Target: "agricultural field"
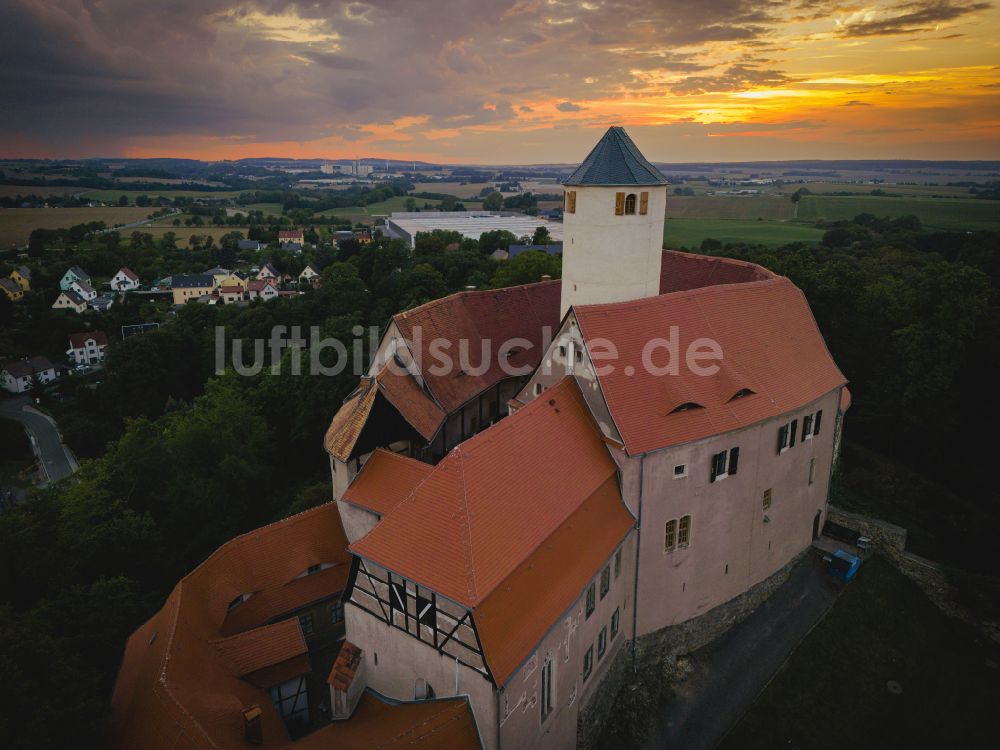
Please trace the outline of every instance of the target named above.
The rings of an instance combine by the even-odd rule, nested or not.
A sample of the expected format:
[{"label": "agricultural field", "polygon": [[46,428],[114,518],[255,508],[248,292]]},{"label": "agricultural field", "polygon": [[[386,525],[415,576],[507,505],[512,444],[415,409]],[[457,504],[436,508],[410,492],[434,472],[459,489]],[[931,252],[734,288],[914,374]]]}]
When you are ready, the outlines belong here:
[{"label": "agricultural field", "polygon": [[943,196],[948,197],[969,197],[969,189],[965,187],[953,187],[938,185],[919,184],[915,185],[899,185],[886,183],[876,184],[864,183],[810,182],[805,184],[791,183],[784,184],[783,189],[786,193],[790,193],[801,188],[805,188],[815,194],[825,193],[846,192],[867,195],[877,189],[892,194],[898,194],[902,196],[927,197]]},{"label": "agricultural field", "polygon": [[439,182],[422,182],[416,183],[413,192],[426,192],[439,193],[449,195],[453,195],[459,198],[478,197],[481,190],[488,187],[493,188],[495,184],[491,182],[475,183],[466,183],[441,181]]},{"label": "agricultural field", "polygon": [[794,242],[816,243],[822,239],[824,231],[811,226],[789,222],[769,221],[751,221],[727,219],[671,218],[665,222],[664,240],[667,247],[697,250],[704,239],[716,239],[723,243],[747,243],[777,246]]},{"label": "agricultural field", "polygon": [[862,213],[869,213],[879,217],[897,217],[916,214],[925,229],[980,231],[1000,229],[1000,202],[974,199],[895,198],[876,196],[804,196],[799,205],[797,218],[801,221],[814,221],[818,219],[835,220],[851,219]]},{"label": "agricultural field", "polygon": [[281,216],[283,212],[283,204],[279,203],[253,203],[255,204],[239,205],[229,210],[231,215],[238,212],[246,214],[250,211],[261,211],[266,216]]},{"label": "agricultural field", "polygon": [[205,236],[211,236],[217,242],[221,240],[223,236],[231,232],[239,232],[246,238],[249,226],[218,226],[210,225],[198,227],[194,226],[189,227],[182,225],[178,226],[159,224],[161,225],[148,225],[137,228],[133,231],[139,231],[150,234],[157,239],[172,231],[176,236],[179,244],[185,244],[192,235]]},{"label": "agricultural field", "polygon": [[44,197],[52,195],[58,196],[73,195],[86,189],[82,188],[67,186],[30,186],[8,185],[0,185],[0,197],[15,197],[19,195],[36,195]]},{"label": "agricultural field", "polygon": [[667,219],[678,218],[730,219],[754,221],[760,218],[767,220],[792,220],[795,207],[789,197],[777,195],[723,196],[680,196],[668,195],[667,200]]},{"label": "agricultural field", "polygon": [[32,231],[39,228],[51,229],[68,228],[78,224],[103,221],[110,227],[116,224],[129,224],[146,219],[154,209],[150,208],[124,207],[102,207],[98,208],[36,208],[0,209],[0,248],[13,244],[23,244],[27,242]]},{"label": "agricultural field", "polygon": [[[354,222],[368,222],[372,216],[388,215],[394,212],[401,212],[406,211],[406,201],[409,196],[395,196],[389,199],[365,206],[355,206],[333,209],[315,215],[348,219]],[[441,202],[436,199],[415,198],[418,208],[422,208],[426,204],[436,206]],[[481,201],[462,201],[467,210],[476,210],[481,208]]]},{"label": "agricultural field", "polygon": [[136,197],[140,195],[153,196],[161,196],[167,198],[183,197],[212,199],[233,198],[239,195],[241,191],[208,191],[172,190],[168,187],[163,189],[147,190],[134,190],[100,189],[92,190],[84,189],[80,196],[86,199],[107,202],[117,202],[123,194],[127,197],[130,203],[134,203]]}]

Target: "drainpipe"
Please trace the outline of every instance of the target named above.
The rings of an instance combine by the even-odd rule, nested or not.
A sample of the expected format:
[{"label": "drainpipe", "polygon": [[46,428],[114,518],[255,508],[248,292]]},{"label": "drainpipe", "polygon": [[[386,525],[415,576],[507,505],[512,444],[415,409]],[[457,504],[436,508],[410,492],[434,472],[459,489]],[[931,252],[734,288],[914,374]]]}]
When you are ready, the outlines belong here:
[{"label": "drainpipe", "polygon": [[635,674],[637,670],[636,661],[637,627],[638,592],[639,572],[641,540],[642,507],[643,499],[644,477],[644,467],[645,453],[640,458],[639,497],[638,501],[636,551],[633,603],[633,628],[632,651],[632,669]]}]

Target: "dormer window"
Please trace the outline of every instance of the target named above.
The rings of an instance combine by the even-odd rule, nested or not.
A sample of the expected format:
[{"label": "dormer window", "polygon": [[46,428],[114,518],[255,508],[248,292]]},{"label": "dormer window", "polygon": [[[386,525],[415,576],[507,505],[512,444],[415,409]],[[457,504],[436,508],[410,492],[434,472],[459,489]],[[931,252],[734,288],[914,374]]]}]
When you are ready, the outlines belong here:
[{"label": "dormer window", "polygon": [[227,611],[231,612],[237,608],[251,597],[251,594],[247,593],[243,593],[236,597],[228,604]]},{"label": "dormer window", "polygon": [[731,397],[730,402],[753,394],[755,392],[748,388],[743,388],[739,390]]},{"label": "dormer window", "polygon": [[694,402],[685,402],[672,409],[670,413],[677,413],[703,408],[702,405],[698,404]]},{"label": "dormer window", "polygon": [[628,194],[625,199],[624,210],[625,215],[635,215],[636,211],[636,207],[637,199],[635,194]]}]

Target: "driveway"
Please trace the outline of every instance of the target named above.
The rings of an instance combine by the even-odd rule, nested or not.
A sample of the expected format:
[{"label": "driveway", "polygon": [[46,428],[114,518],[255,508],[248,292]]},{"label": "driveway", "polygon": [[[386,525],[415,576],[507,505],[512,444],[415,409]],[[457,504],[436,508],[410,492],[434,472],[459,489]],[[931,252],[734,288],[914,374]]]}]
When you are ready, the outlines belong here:
[{"label": "driveway", "polygon": [[0,400],[0,417],[19,421],[26,429],[34,451],[39,460],[46,483],[55,482],[71,474],[79,468],[75,458],[62,442],[56,423],[48,416],[31,406],[31,401],[27,396]]},{"label": "driveway", "polygon": [[718,639],[686,657],[689,668],[687,679],[673,687],[674,695],[661,706],[656,726],[645,748],[683,748],[687,750],[707,750],[715,747],[749,707],[801,641],[831,608],[838,594],[839,586],[829,575],[817,552],[811,549],[792,570],[789,579],[747,618]]}]

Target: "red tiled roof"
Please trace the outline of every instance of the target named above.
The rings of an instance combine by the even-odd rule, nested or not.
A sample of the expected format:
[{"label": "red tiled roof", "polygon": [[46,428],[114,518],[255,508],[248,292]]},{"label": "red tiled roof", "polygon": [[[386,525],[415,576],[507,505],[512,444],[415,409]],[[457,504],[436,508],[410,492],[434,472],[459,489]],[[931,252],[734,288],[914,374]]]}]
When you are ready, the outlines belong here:
[{"label": "red tiled roof", "polygon": [[138,277],[132,270],[127,267],[122,267],[119,271],[125,275],[125,276],[131,280],[135,281],[139,281]]},{"label": "red tiled roof", "polygon": [[244,290],[241,286],[237,285],[226,285],[219,288],[220,293],[227,294],[242,294]]},{"label": "red tiled roof", "polygon": [[234,675],[240,677],[294,658],[308,652],[306,643],[297,620],[290,619],[212,641]]},{"label": "red tiled roof", "polygon": [[433,470],[433,466],[380,448],[376,450],[344,493],[341,499],[350,503],[367,508],[381,515],[385,515],[403,501],[424,478]]},{"label": "red tiled roof", "polygon": [[850,408],[852,401],[852,396],[848,388],[845,386],[841,392],[839,407],[841,413],[845,413]]},{"label": "red tiled roof", "polygon": [[350,688],[361,661],[362,655],[362,650],[345,639],[343,643],[327,680],[328,684],[332,685],[335,689],[345,692]]},{"label": "red tiled roof", "polygon": [[[412,352],[418,361],[426,363],[424,375],[427,386],[437,402],[449,413],[506,377],[496,356],[498,347],[504,342],[514,338],[527,338],[533,345],[509,360],[512,365],[534,368],[542,356],[542,328],[549,325],[554,333],[559,324],[560,281],[555,280],[494,290],[460,292],[395,315],[393,319],[403,338],[416,345],[416,328],[421,330],[419,351]],[[474,367],[481,363],[482,340],[492,340],[492,353],[489,369],[482,375],[463,374],[458,365],[458,340],[468,340],[469,364]],[[430,349],[433,339],[443,339],[453,342],[450,352],[456,364],[448,374],[437,375],[429,371],[436,360]]]},{"label": "red tiled roof", "polygon": [[286,238],[295,238],[304,236],[303,230],[279,230],[278,235],[279,239]]},{"label": "red tiled roof", "polygon": [[475,609],[474,617],[486,658],[497,684],[503,685],[535,649],[552,625],[558,621],[584,592],[587,585],[633,527],[635,521],[623,504],[616,477],[612,476],[571,515]]},{"label": "red tiled roof", "polygon": [[266,286],[270,286],[276,288],[274,281],[270,279],[252,279],[247,282],[247,291],[254,291],[261,292]]},{"label": "red tiled roof", "polygon": [[[575,311],[584,340],[606,339],[616,345],[618,356],[610,372],[598,377],[614,422],[630,456],[726,432],[802,407],[846,383],[830,355],[802,292],[783,276],[763,280],[706,287],[627,302],[577,307]],[[652,338],[669,338],[671,325],[679,327],[679,374],[655,375],[643,365],[643,349]],[[702,361],[702,365],[719,365],[719,372],[710,376],[698,376],[683,363],[688,346],[699,337],[714,340],[722,347],[722,361]],[[665,349],[653,352],[653,363],[661,367],[669,360]],[[671,414],[673,409],[688,402],[703,406]],[[733,400],[734,394],[748,388],[753,394]]]},{"label": "red tiled roof", "polygon": [[74,333],[69,334],[69,339],[71,348],[76,349],[81,348],[85,348],[87,340],[94,339],[96,346],[108,346],[108,340],[105,332],[101,331],[88,331],[90,332]]},{"label": "red tiled roof", "polygon": [[750,282],[774,278],[775,274],[760,266],[747,262],[728,258],[702,255],[677,251],[665,250],[662,255],[660,286],[660,294],[689,290],[709,286]]},{"label": "red tiled roof", "polygon": [[526,558],[540,546],[588,498],[617,471],[575,382],[568,377],[514,414],[454,448],[413,491],[367,535],[350,546],[352,552],[422,584],[459,603],[472,607],[480,603]]},{"label": "red tiled roof", "polygon": [[[298,631],[297,620],[261,628],[279,616],[343,589],[349,563],[345,537],[336,506],[330,503],[229,541],[177,584],[161,610],[129,638],[112,698],[112,745],[122,748],[171,748],[242,747],[242,709],[255,704],[262,706],[265,745],[286,746],[285,728],[256,678],[271,668],[267,664],[298,651],[293,631]],[[337,566],[303,578],[295,577],[312,565],[326,562]],[[239,594],[252,594],[250,599],[229,613],[228,606]],[[234,615],[252,613],[238,630],[232,629]],[[301,669],[301,654],[272,665],[290,664]],[[237,674],[258,665],[262,666],[242,679]],[[312,580],[323,580],[325,590],[320,594]]]},{"label": "red tiled roof", "polygon": [[428,441],[433,438],[446,416],[444,411],[423,391],[412,375],[395,373],[388,363],[375,378],[363,378],[359,387],[343,404],[334,417],[327,431],[324,442],[327,452],[345,462],[350,457],[375,402],[376,395],[382,394],[411,426]]}]

